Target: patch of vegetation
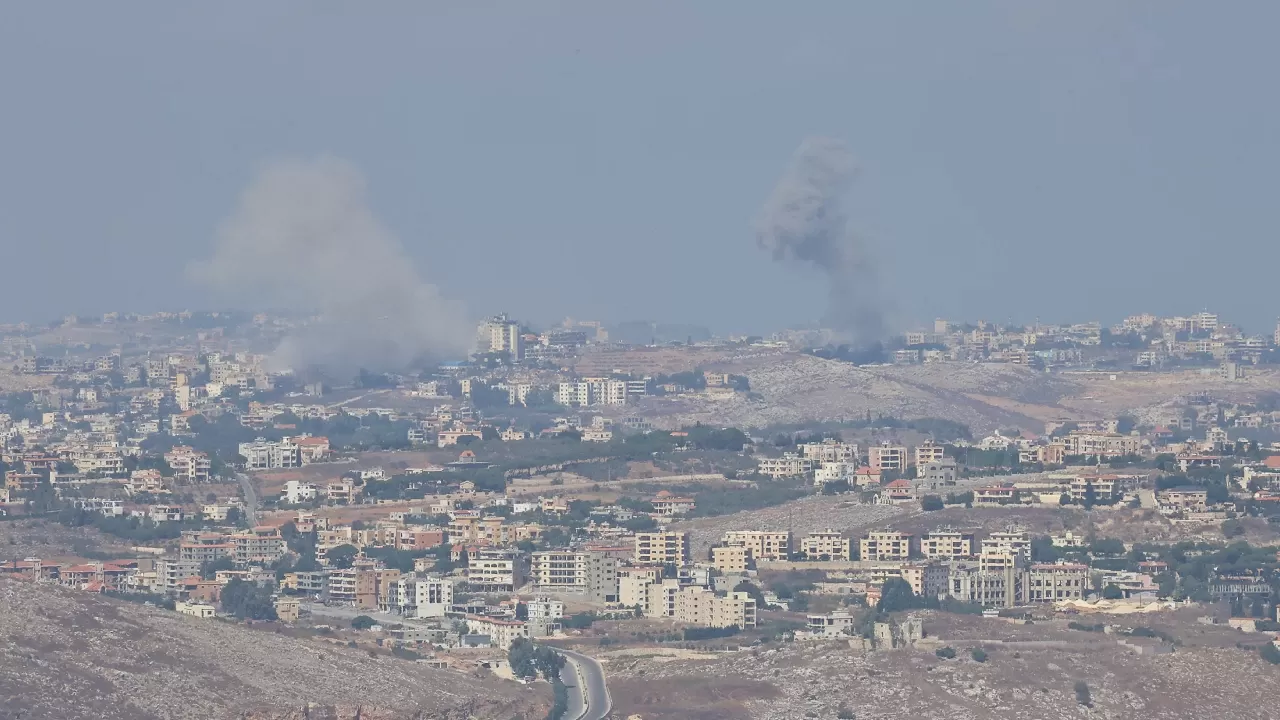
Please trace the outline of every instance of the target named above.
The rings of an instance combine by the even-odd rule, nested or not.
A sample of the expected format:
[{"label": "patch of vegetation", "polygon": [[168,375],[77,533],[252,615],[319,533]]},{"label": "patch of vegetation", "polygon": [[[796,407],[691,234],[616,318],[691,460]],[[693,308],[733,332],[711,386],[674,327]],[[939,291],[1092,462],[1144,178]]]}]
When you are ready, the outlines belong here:
[{"label": "patch of vegetation", "polygon": [[1091,691],[1088,684],[1082,680],[1076,682],[1074,686],[1074,690],[1077,702],[1081,705],[1087,707],[1092,707]]},{"label": "patch of vegetation", "polygon": [[980,663],[985,663],[988,659],[988,655],[984,649],[976,647],[971,649],[970,654],[973,660]]},{"label": "patch of vegetation", "polygon": [[956,650],[949,646],[938,648],[935,652],[936,656],[941,659],[954,659],[957,655]]}]

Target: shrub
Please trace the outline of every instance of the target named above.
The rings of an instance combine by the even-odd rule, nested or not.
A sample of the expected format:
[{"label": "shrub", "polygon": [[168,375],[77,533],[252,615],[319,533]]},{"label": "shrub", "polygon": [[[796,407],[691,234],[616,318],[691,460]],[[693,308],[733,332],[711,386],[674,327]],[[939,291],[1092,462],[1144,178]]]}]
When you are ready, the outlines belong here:
[{"label": "shrub", "polygon": [[936,511],[944,509],[944,505],[943,501],[939,496],[933,495],[925,495],[921,501],[921,509],[926,512]]},{"label": "shrub", "polygon": [[973,660],[980,663],[985,663],[988,659],[988,655],[984,649],[975,647],[971,649],[970,653]]},{"label": "shrub", "polygon": [[935,655],[939,658],[944,659],[954,659],[957,654],[954,648],[948,646],[946,647],[940,648],[935,651]]},{"label": "shrub", "polygon": [[1277,649],[1273,643],[1265,643],[1260,650],[1260,654],[1263,659],[1272,664],[1280,664],[1280,649]]},{"label": "shrub", "polygon": [[351,624],[351,628],[358,630],[367,630],[378,623],[372,617],[365,615],[361,615],[352,619]]},{"label": "shrub", "polygon": [[836,716],[838,720],[856,720],[856,716],[853,711],[843,704],[841,704],[837,711]]},{"label": "shrub", "polygon": [[1077,681],[1074,686],[1074,690],[1078,704],[1088,707],[1092,707],[1091,691],[1088,685],[1085,681]]}]

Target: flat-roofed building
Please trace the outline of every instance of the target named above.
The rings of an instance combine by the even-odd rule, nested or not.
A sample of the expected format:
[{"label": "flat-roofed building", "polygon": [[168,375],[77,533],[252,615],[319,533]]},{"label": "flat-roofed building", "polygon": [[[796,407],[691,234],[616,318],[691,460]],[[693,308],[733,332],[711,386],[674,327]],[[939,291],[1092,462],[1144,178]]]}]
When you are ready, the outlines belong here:
[{"label": "flat-roofed building", "polygon": [[679,622],[702,626],[722,628],[733,627],[746,629],[756,627],[756,603],[750,594],[743,592],[731,592],[724,596],[720,596],[708,588],[693,586],[680,589],[675,596],[674,618]]},{"label": "flat-roofed building", "polygon": [[646,565],[682,564],[690,558],[689,533],[673,531],[665,532],[644,532],[636,533],[634,541],[634,560],[637,564]]},{"label": "flat-roofed building", "polygon": [[809,560],[817,560],[821,559],[837,561],[847,561],[851,559],[851,540],[835,530],[828,529],[811,533],[803,538],[800,543],[800,550]]},{"label": "flat-roofed building", "polygon": [[959,559],[972,557],[975,553],[975,535],[971,532],[941,529],[928,532],[920,537],[920,551],[925,558],[934,559]]},{"label": "flat-roofed building", "polygon": [[743,546],[738,545],[732,546],[714,546],[711,551],[712,555],[712,565],[723,574],[741,574],[747,570],[750,558],[748,550]]},{"label": "flat-roofed building", "polygon": [[753,560],[789,560],[793,547],[793,540],[791,532],[787,531],[731,531],[724,534],[721,541],[726,545],[739,545],[745,547]]},{"label": "flat-roofed building", "polygon": [[869,560],[876,561],[909,560],[919,549],[919,538],[913,534],[896,531],[873,531],[859,541],[860,559],[865,561]]}]

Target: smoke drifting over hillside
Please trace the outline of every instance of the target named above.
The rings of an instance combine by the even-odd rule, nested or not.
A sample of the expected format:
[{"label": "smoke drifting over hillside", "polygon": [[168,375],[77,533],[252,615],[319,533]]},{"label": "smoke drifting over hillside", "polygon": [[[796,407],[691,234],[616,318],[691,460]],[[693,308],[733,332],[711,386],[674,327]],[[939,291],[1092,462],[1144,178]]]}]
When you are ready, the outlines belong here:
[{"label": "smoke drifting over hillside", "polygon": [[823,323],[850,335],[855,344],[869,344],[881,339],[885,332],[884,312],[879,295],[877,267],[860,239],[851,232],[841,206],[841,198],[856,172],[853,156],[846,144],[836,139],[813,137],[803,141],[760,212],[755,224],[758,246],[771,252],[776,261],[797,261],[813,265],[827,276],[830,303]]},{"label": "smoke drifting over hillside", "polygon": [[235,301],[262,303],[277,307],[318,312],[322,318],[284,339],[272,358],[278,366],[299,368],[316,363],[341,372],[357,368],[398,369],[419,358],[466,353],[472,332],[459,305],[443,297],[437,287],[424,281],[406,254],[399,240],[378,221],[367,204],[364,178],[357,168],[342,160],[327,157],[310,160],[283,160],[265,165],[242,194],[237,209],[219,228],[212,257],[191,267],[193,277]]}]

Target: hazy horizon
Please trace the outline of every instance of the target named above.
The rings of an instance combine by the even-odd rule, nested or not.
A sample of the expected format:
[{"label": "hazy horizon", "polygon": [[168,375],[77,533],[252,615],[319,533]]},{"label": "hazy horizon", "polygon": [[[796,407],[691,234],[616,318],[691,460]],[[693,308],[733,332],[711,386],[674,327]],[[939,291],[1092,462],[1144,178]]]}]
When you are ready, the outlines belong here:
[{"label": "hazy horizon", "polygon": [[[1183,1],[1092,5],[1009,1],[946,6],[726,3],[625,8],[578,3],[493,4],[437,9],[404,2],[362,8],[289,2],[189,7],[162,5],[13,5],[0,24],[0,75],[8,92],[0,144],[0,227],[8,302],[0,306],[0,322],[42,322],[68,314],[237,307],[249,301],[236,283],[195,284],[186,269],[216,256],[219,233],[264,168],[331,157],[361,176],[371,224],[390,238],[386,255],[412,265],[392,301],[438,288],[443,303],[474,319],[501,311],[544,327],[568,316],[614,323],[635,320],[705,324],[718,334],[759,333],[815,322],[828,311],[824,274],[803,264],[779,263],[758,246],[754,222],[805,138],[824,135],[848,146],[856,174],[841,198],[848,224],[874,259],[887,327],[897,331],[929,325],[932,319],[1112,323],[1132,313],[1187,314],[1207,308],[1255,333],[1271,333],[1280,304],[1260,299],[1280,254],[1266,188],[1280,151],[1273,135],[1280,104],[1263,91],[1280,54],[1268,34],[1280,8],[1263,2],[1216,7]],[[247,273],[255,283],[271,283],[270,274]]]}]

